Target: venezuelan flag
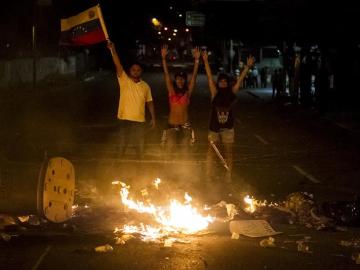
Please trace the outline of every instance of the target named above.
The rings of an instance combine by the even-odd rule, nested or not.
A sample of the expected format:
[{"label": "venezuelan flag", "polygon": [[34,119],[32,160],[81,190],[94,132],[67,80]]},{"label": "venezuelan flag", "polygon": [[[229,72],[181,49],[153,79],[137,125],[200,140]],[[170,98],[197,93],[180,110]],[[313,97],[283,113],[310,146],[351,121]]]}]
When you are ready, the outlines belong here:
[{"label": "venezuelan flag", "polygon": [[63,19],[61,19],[61,30],[60,45],[77,46],[81,46],[94,44],[99,43],[106,40],[107,36],[107,33],[101,12],[100,8],[101,7],[97,5],[86,10],[74,16]]}]

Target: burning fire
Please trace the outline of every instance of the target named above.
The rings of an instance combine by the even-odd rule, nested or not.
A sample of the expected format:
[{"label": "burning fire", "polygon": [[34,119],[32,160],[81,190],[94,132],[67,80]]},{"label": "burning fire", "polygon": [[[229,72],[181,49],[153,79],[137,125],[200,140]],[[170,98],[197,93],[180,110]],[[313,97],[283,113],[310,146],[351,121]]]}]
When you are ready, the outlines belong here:
[{"label": "burning fire", "polygon": [[[175,235],[190,234],[195,234],[205,231],[212,222],[216,219],[210,215],[205,216],[196,208],[192,205],[192,198],[186,191],[183,200],[171,199],[166,205],[156,205],[150,201],[151,189],[158,191],[161,180],[157,177],[152,183],[152,187],[139,190],[144,200],[135,200],[130,197],[130,186],[120,181],[113,181],[112,184],[118,186],[122,204],[128,209],[141,213],[150,215],[154,221],[153,225],[141,223],[137,225],[125,225],[121,228],[115,228],[114,234],[120,233],[126,236],[137,234],[144,241],[162,241],[161,239],[171,237]],[[246,205],[245,212],[254,213],[260,207],[270,207],[277,205],[266,201],[260,201],[247,194],[243,199]],[[226,206],[226,208],[229,220],[232,220],[237,213],[236,206],[222,201],[219,206]],[[205,205],[201,211],[207,211],[212,208]]]},{"label": "burning fire", "polygon": [[161,182],[162,181],[158,178],[157,177],[154,181],[154,185],[157,190],[158,190],[159,186],[159,185]]},{"label": "burning fire", "polygon": [[244,210],[247,212],[252,213],[254,213],[258,207],[270,206],[272,205],[268,205],[266,199],[265,201],[261,201],[257,200],[253,197],[251,197],[248,195],[247,194],[244,198],[244,202],[248,205]]},{"label": "burning fire", "polygon": [[[140,226],[132,226],[126,225],[122,228],[121,232],[128,234],[138,233],[142,235],[143,240],[153,240],[172,234],[182,233],[183,234],[193,234],[205,230],[215,219],[211,215],[204,216],[200,214],[196,208],[191,205],[192,197],[187,193],[185,193],[183,203],[173,198],[167,206],[157,206],[149,202],[136,201],[129,198],[130,191],[129,193],[130,186],[129,186],[122,182],[115,182],[121,186],[120,193],[122,203],[128,208],[136,211],[140,213],[147,213],[153,216],[154,220],[160,225],[157,228],[149,225],[140,224]],[[158,189],[161,182],[161,180],[157,178],[154,182],[155,188]],[[120,229],[116,229],[117,233]],[[141,193],[144,194],[143,190]]]}]

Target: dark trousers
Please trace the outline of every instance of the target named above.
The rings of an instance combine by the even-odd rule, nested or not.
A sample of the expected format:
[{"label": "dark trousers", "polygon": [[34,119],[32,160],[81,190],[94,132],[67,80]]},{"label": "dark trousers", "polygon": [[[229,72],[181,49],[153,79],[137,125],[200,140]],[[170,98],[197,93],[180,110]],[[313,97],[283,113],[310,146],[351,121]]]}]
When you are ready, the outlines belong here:
[{"label": "dark trousers", "polygon": [[122,157],[125,155],[127,148],[131,147],[135,149],[136,156],[138,159],[142,159],[144,155],[144,140],[145,122],[140,122],[124,120],[120,120],[118,129],[119,129],[120,144],[119,145],[119,153]]}]

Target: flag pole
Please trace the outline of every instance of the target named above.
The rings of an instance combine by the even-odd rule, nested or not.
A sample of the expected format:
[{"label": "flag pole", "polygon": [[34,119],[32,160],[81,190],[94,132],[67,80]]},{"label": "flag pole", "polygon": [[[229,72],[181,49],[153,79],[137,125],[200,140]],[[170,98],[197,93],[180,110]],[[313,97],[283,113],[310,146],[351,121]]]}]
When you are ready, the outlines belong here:
[{"label": "flag pole", "polygon": [[110,40],[107,30],[106,26],[102,13],[100,6],[100,4],[97,4],[96,9],[97,7],[98,13],[98,14],[101,26],[102,26],[102,29],[104,33],[106,40],[108,41]]}]

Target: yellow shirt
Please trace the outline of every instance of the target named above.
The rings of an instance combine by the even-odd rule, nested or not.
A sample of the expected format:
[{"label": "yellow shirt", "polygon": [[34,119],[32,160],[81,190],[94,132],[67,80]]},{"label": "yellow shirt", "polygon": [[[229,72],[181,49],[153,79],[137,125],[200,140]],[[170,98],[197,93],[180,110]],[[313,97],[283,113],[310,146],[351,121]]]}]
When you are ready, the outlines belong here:
[{"label": "yellow shirt", "polygon": [[118,79],[119,84],[120,88],[120,97],[118,111],[118,119],[125,120],[140,122],[145,122],[145,103],[152,101],[151,89],[147,83],[142,80],[138,82],[134,82],[124,71]]}]

